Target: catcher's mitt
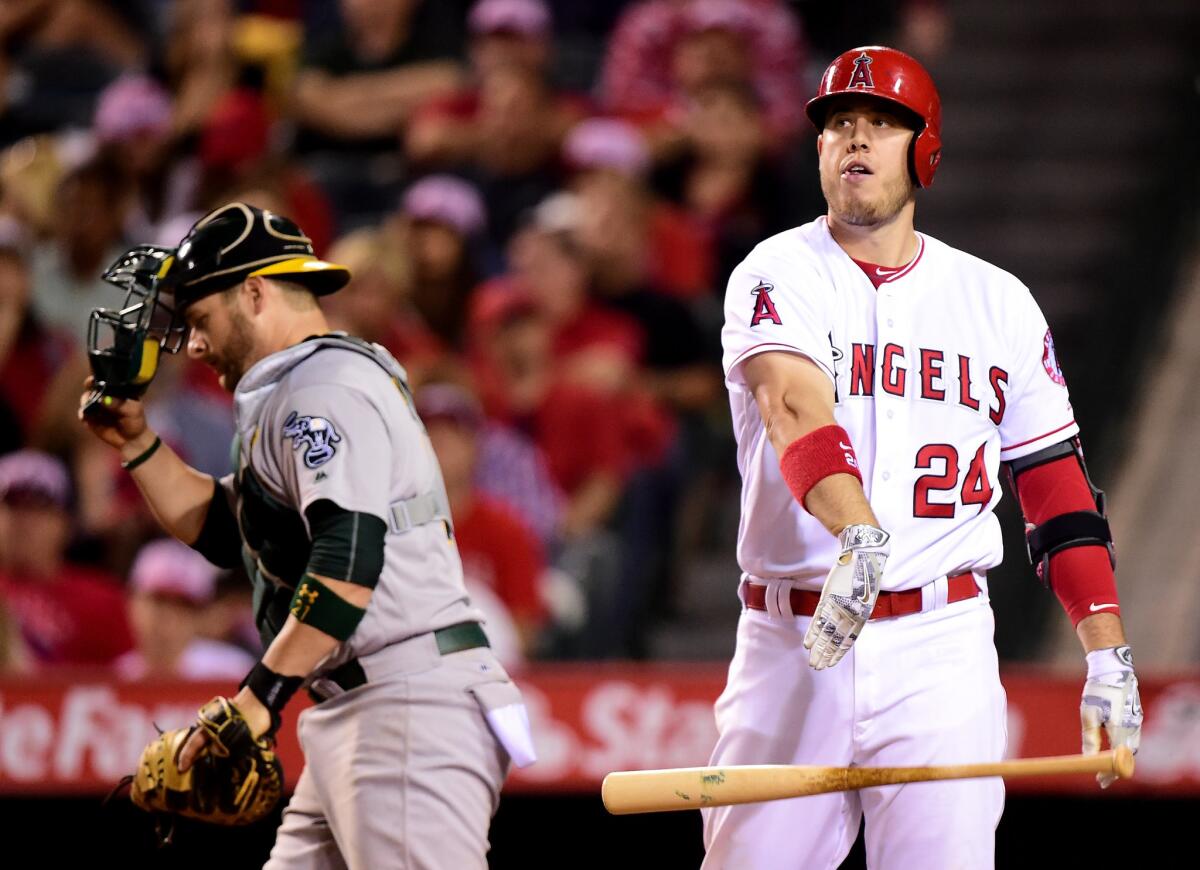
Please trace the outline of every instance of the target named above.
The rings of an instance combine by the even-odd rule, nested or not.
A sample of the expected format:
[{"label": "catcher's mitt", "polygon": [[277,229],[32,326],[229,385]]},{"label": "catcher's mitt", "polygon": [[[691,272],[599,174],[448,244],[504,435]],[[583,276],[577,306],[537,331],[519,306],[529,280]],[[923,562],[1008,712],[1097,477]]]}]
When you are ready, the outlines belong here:
[{"label": "catcher's mitt", "polygon": [[[144,749],[131,783],[131,799],[138,807],[151,813],[177,815],[223,825],[247,825],[266,817],[274,808],[282,795],[283,773],[270,739],[253,737],[243,716],[227,698],[218,696],[200,709],[198,722],[193,727],[165,732]],[[210,739],[204,752],[186,773],[178,770],[178,755],[195,728],[205,729]]]}]

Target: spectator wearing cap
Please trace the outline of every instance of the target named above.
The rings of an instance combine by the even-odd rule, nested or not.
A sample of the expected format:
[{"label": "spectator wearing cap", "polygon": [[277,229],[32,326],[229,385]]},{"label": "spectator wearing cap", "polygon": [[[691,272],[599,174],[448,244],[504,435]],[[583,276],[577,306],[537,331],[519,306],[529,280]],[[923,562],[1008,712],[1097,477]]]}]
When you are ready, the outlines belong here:
[{"label": "spectator wearing cap", "polygon": [[611,39],[602,74],[602,93],[607,109],[649,122],[668,121],[680,101],[696,88],[716,80],[739,79],[752,86],[762,99],[771,134],[785,139],[795,133],[803,119],[801,110],[805,100],[803,75],[806,51],[797,17],[782,0],[650,0],[630,7],[622,16]]},{"label": "spectator wearing cap", "polygon": [[[702,278],[695,266],[708,260],[705,236],[678,209],[655,200],[646,185],[644,176],[648,163],[637,129],[618,119],[590,119],[575,127],[564,146],[565,158],[575,171],[571,187],[578,197],[580,218],[570,233],[588,265],[590,290],[604,306],[636,320],[646,336],[646,354],[643,361],[654,377],[647,380],[656,397],[677,408],[699,410],[715,400],[720,390],[719,373],[711,363],[715,356],[714,339],[706,337],[686,300],[708,295],[707,274]],[[690,277],[688,290],[680,279]]]},{"label": "spectator wearing cap", "polygon": [[521,216],[560,184],[559,151],[567,130],[592,110],[589,101],[578,95],[559,92],[551,84],[547,70],[550,45],[550,17],[543,0],[479,0],[469,18],[473,80],[469,87],[446,99],[435,100],[424,106],[408,129],[406,151],[415,164],[431,167],[454,167],[476,180],[487,205],[490,237],[496,245],[503,245],[515,230]]},{"label": "spectator wearing cap", "polygon": [[130,648],[133,643],[125,616],[124,598],[119,580],[94,569],[69,563],[64,555],[72,536],[71,487],[66,466],[54,456],[25,449],[0,458],[0,595],[28,653],[33,667],[107,665]]},{"label": "spectator wearing cap", "polygon": [[174,113],[171,96],[164,86],[151,77],[141,74],[125,74],[109,84],[98,98],[92,129],[101,155],[121,171],[131,204],[126,216],[124,231],[128,238],[151,239],[157,236],[163,223],[193,208],[197,184],[197,168],[194,160],[180,158],[175,152]]},{"label": "spectator wearing cap", "polygon": [[[546,563],[539,540],[514,507],[480,490],[476,482],[484,420],[480,405],[463,388],[448,384],[431,384],[416,393],[416,408],[426,427],[444,479],[454,524],[455,538],[463,565],[465,583],[475,605],[487,600],[499,604],[499,610],[487,611],[489,634],[495,648],[494,626],[515,625],[519,645],[500,658],[515,663],[533,653],[546,615],[540,587]],[[491,594],[479,595],[481,587]]]},{"label": "spectator wearing cap", "polygon": [[605,273],[600,280],[620,282],[620,274],[635,273],[660,292],[686,299],[707,295],[713,282],[711,253],[702,230],[679,209],[655,198],[647,184],[652,160],[644,133],[628,121],[615,118],[590,118],[575,126],[564,141],[563,161],[572,173],[570,187],[581,195],[588,236],[594,249],[605,253],[596,259],[596,266]]},{"label": "spectator wearing cap", "polygon": [[[569,638],[564,653],[600,656],[633,652],[628,635],[642,627],[641,618],[621,624],[627,614],[641,614],[650,595],[638,588],[645,576],[659,564],[656,549],[668,542],[673,505],[657,497],[662,489],[644,485],[663,465],[676,434],[674,423],[640,385],[642,375],[621,391],[599,389],[571,380],[553,352],[553,330],[528,293],[517,286],[492,285],[472,300],[471,356],[480,393],[490,418],[530,435],[545,458],[551,474],[566,496],[558,537],[562,545],[554,562],[572,576],[582,579],[590,619],[579,637]],[[638,511],[619,510],[622,505],[637,505]],[[641,559],[652,552],[654,561]]]},{"label": "spectator wearing cap", "polygon": [[118,658],[114,664],[117,675],[123,679],[169,678],[203,680],[241,679],[255,663],[254,657],[239,647],[203,635],[216,601],[218,570],[198,553],[174,539],[159,539],[145,544],[138,553],[130,571],[128,586],[128,612],[135,639],[135,648]]},{"label": "spectator wearing cap", "polygon": [[517,66],[542,74],[547,70],[552,50],[552,23],[550,11],[543,0],[478,0],[471,9],[467,20],[470,36],[469,53],[473,69],[477,75],[483,76],[493,69],[508,66]]},{"label": "spectator wearing cap", "polygon": [[409,253],[412,264],[414,306],[436,336],[450,348],[460,348],[466,320],[466,301],[479,276],[478,253],[486,226],[485,206],[477,188],[469,182],[455,176],[438,174],[428,176],[416,182],[405,192],[398,211],[393,217],[390,230]]}]

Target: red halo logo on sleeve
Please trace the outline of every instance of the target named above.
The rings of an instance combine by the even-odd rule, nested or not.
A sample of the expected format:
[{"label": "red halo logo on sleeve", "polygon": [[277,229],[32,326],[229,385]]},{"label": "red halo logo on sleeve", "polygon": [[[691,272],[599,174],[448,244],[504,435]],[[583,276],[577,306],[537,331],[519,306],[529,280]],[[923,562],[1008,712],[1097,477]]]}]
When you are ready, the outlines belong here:
[{"label": "red halo logo on sleeve", "polygon": [[1060,386],[1066,386],[1066,382],[1057,358],[1051,332],[1048,328],[1044,337],[1043,367],[1050,379]]}]

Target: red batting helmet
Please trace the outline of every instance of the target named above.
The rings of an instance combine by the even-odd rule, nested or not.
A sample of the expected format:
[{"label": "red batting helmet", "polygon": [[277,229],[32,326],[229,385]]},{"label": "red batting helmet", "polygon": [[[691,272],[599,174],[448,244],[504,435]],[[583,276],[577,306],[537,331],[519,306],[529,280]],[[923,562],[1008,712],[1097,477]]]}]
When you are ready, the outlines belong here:
[{"label": "red batting helmet", "polygon": [[940,122],[941,118],[940,99],[932,78],[920,63],[913,58],[895,49],[879,46],[864,46],[847,51],[833,61],[823,75],[816,96],[806,104],[806,114],[819,131],[823,129],[827,103],[835,96],[848,94],[872,96],[898,105],[918,117],[919,125],[910,152],[910,170],[919,187],[929,187],[941,158]]}]

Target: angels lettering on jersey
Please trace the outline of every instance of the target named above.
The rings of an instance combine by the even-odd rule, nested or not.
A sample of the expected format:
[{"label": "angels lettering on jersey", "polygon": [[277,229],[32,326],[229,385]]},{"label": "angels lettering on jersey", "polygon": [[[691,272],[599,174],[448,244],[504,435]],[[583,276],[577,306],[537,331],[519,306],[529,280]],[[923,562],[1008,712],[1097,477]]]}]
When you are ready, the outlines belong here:
[{"label": "angels lettering on jersey", "polygon": [[[1003,366],[975,362],[971,355],[944,348],[907,348],[892,342],[885,343],[882,348],[869,341],[852,342],[843,350],[830,332],[829,339],[834,370],[835,404],[840,405],[846,397],[874,398],[877,389],[896,397],[914,396],[921,399],[956,404],[972,412],[986,413],[993,424],[999,426],[1004,416],[1010,374]],[[753,306],[750,327],[766,323],[782,326],[783,322],[770,295],[774,288],[771,283],[759,282],[752,288]],[[1058,361],[1051,332],[1047,330],[1044,336],[1042,365],[1046,374],[1055,384],[1065,387],[1066,381]]]},{"label": "angels lettering on jersey", "polygon": [[[870,342],[851,342],[847,353],[834,346],[836,382],[841,385],[844,372],[848,383],[844,393],[839,389],[838,402],[847,398],[874,397],[877,389],[895,397],[912,397],[939,402],[954,403],[972,412],[981,412],[984,407],[991,422],[998,426],[1003,419],[1010,376],[1007,370],[997,365],[978,364],[968,355],[938,348],[919,348],[914,351],[888,341],[880,348]],[[848,359],[846,372],[837,365],[840,353],[843,360]]]}]

